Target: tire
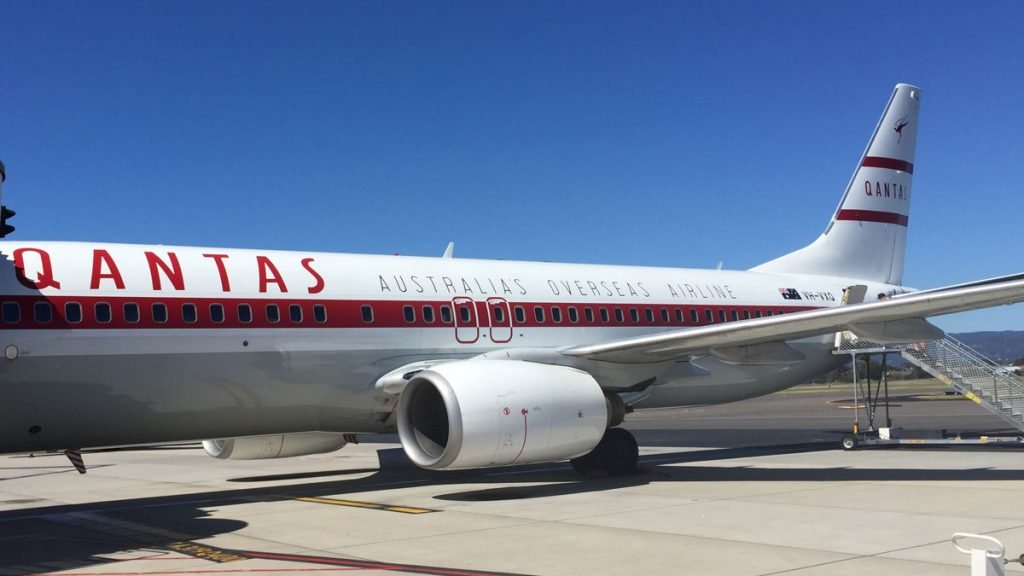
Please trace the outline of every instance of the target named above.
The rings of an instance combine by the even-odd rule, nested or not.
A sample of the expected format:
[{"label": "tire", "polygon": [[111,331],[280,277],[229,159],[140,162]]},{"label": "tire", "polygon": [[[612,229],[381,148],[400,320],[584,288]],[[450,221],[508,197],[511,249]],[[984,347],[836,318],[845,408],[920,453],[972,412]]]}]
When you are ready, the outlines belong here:
[{"label": "tire", "polygon": [[599,465],[608,471],[609,475],[624,475],[636,473],[638,469],[639,450],[635,437],[627,430],[620,428],[610,428],[606,432],[596,451],[599,456]]},{"label": "tire", "polygon": [[576,473],[586,476],[593,474],[615,476],[633,474],[638,471],[638,462],[639,452],[637,443],[634,436],[627,430],[620,428],[610,428],[605,433],[598,445],[590,452],[579,457],[569,460]]},{"label": "tire", "polygon": [[570,460],[570,464],[577,473],[583,476],[587,475],[596,469],[596,459],[594,456],[594,451],[591,452]]},{"label": "tire", "polygon": [[852,436],[846,436],[842,438],[841,443],[842,448],[847,451],[851,451],[856,449],[858,445],[857,439]]}]

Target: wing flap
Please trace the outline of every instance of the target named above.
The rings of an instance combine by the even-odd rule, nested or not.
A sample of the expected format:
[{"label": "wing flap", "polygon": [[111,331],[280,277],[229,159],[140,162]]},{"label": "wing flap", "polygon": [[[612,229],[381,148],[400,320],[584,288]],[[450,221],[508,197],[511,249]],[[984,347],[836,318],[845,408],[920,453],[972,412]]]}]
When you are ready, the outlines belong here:
[{"label": "wing flap", "polygon": [[798,350],[781,341],[776,341],[756,344],[728,347],[713,348],[710,353],[727,363],[740,364],[772,365],[794,363],[805,360],[806,356]]},{"label": "wing flap", "polygon": [[[881,323],[891,323],[1015,303],[1024,301],[1024,280],[1009,281],[909,294],[889,300],[807,311],[790,314],[660,333],[603,343],[573,347],[561,351],[565,355],[612,362],[633,363],[655,362],[707,353],[716,348],[723,349],[772,342],[779,342],[847,330],[854,331],[858,324],[867,327]],[[909,330],[907,341],[920,340],[921,331]],[[893,334],[896,328],[900,324],[893,324]],[[901,326],[909,327],[913,322]]]}]

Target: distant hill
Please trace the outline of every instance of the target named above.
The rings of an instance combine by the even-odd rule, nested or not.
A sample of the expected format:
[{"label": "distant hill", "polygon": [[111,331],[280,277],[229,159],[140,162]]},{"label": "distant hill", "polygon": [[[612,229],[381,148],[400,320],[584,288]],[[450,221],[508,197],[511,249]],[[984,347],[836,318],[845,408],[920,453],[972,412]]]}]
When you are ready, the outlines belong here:
[{"label": "distant hill", "polygon": [[951,334],[955,339],[959,340],[984,355],[998,362],[1005,364],[1024,358],[1024,331],[982,331],[965,333]]}]

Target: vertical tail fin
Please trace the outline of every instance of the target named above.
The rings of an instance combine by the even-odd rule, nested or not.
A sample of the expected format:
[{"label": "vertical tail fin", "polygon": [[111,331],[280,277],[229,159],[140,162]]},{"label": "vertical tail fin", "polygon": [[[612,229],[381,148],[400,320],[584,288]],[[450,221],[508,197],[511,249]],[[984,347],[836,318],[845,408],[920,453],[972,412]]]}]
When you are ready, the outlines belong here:
[{"label": "vertical tail fin", "polygon": [[753,268],[755,271],[828,275],[901,285],[910,205],[911,187],[921,91],[918,87],[898,83],[837,208],[825,232],[808,246]]}]

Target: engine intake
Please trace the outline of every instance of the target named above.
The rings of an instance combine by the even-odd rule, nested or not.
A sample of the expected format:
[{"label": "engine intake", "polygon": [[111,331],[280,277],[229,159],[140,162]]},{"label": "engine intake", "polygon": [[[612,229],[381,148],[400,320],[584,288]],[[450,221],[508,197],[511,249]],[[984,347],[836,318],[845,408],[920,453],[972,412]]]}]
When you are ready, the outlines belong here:
[{"label": "engine intake", "polygon": [[418,373],[404,389],[398,406],[398,428],[404,451],[416,465],[429,469],[467,469],[564,460],[589,452],[598,444],[608,424],[609,412],[604,394],[597,382],[587,373],[573,368],[510,360],[477,359],[446,363]]}]

